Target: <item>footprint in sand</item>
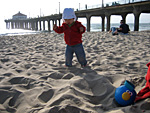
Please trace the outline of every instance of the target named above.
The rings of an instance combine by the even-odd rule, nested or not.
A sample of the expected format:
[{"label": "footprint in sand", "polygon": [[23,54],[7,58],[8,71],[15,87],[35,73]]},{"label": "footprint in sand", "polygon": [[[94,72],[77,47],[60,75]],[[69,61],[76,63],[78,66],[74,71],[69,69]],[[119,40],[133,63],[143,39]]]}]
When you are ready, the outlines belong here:
[{"label": "footprint in sand", "polygon": [[28,69],[32,67],[34,65],[30,64],[25,64],[25,69]]},{"label": "footprint in sand", "polygon": [[17,69],[16,68],[16,72],[20,73],[24,71],[23,70]]},{"label": "footprint in sand", "polygon": [[1,62],[4,63],[8,62],[10,59],[6,59],[8,58],[4,59],[1,59]]},{"label": "footprint in sand", "polygon": [[34,79],[22,77],[13,77],[15,78],[11,78],[8,82],[10,82],[12,84],[26,84],[36,81]]},{"label": "footprint in sand", "polygon": [[5,76],[9,77],[13,74],[11,73],[4,73],[3,76]]},{"label": "footprint in sand", "polygon": [[0,90],[0,97],[1,95],[0,101],[1,105],[2,103],[6,105],[8,104],[7,111],[9,108],[9,112],[14,113],[16,111],[13,107],[12,109],[11,106],[14,106],[16,101],[21,93],[22,92],[20,92],[16,90],[11,91],[9,90]]},{"label": "footprint in sand", "polygon": [[47,91],[43,91],[38,98],[40,100],[45,103],[46,103],[52,98],[54,94],[54,90],[52,89],[51,89]]}]

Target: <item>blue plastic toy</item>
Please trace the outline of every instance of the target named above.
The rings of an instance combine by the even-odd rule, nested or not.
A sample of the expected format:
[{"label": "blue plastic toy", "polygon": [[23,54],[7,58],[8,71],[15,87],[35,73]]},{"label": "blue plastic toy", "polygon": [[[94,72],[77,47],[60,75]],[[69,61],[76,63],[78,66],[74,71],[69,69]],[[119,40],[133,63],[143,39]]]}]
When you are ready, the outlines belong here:
[{"label": "blue plastic toy", "polygon": [[135,88],[133,84],[126,80],[124,83],[125,84],[121,86],[117,88],[116,87],[115,95],[115,99],[119,105],[120,104],[121,106],[125,106],[133,104],[136,96],[136,93],[134,89]]}]

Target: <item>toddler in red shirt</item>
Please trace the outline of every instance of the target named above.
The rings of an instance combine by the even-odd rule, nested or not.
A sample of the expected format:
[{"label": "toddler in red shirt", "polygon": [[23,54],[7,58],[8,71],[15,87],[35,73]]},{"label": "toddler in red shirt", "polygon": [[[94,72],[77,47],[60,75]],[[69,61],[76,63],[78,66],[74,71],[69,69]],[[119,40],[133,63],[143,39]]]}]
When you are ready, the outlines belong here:
[{"label": "toddler in red shirt", "polygon": [[62,15],[63,22],[62,26],[57,26],[56,23],[53,27],[53,30],[58,33],[61,34],[59,33],[64,33],[64,39],[67,45],[66,47],[65,58],[66,58],[65,65],[69,67],[73,66],[72,65],[73,54],[75,53],[78,60],[82,67],[85,67],[87,63],[84,49],[82,43],[82,34],[85,32],[86,28],[80,23],[82,22],[76,21],[76,16],[73,9],[71,8],[65,8]]}]

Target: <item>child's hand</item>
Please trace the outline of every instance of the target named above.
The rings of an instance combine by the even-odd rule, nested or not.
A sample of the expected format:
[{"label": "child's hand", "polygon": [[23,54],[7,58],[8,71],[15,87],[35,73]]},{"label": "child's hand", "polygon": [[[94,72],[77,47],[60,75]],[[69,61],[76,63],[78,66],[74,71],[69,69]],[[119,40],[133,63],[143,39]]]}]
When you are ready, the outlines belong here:
[{"label": "child's hand", "polygon": [[84,32],[84,28],[82,27],[78,28],[80,29],[80,32]]},{"label": "child's hand", "polygon": [[55,24],[54,23],[53,30],[57,29],[57,25]]}]

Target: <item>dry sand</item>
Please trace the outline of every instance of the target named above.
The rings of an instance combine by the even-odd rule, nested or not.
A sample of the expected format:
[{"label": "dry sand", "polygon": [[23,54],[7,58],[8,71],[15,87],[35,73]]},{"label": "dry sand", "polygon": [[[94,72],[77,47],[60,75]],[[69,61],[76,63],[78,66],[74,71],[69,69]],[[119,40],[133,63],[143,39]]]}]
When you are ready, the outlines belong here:
[{"label": "dry sand", "polygon": [[113,36],[106,32],[92,32],[83,34],[83,43],[85,50],[88,62],[88,66],[82,69],[77,61],[76,57],[74,57],[73,62],[73,67],[68,68],[64,67],[65,59],[65,44],[63,38],[63,34],[59,35],[55,33],[46,33],[30,35],[18,36],[0,36],[0,113],[70,113],[144,113],[150,113],[150,97],[144,100],[129,106],[123,107],[118,106],[114,100],[115,89],[125,80],[129,80],[136,86],[135,90],[138,92],[140,90],[144,87],[146,82],[144,78],[147,72],[146,64],[150,61],[150,31],[146,31],[142,32],[131,32],[130,35],[121,35]]}]

